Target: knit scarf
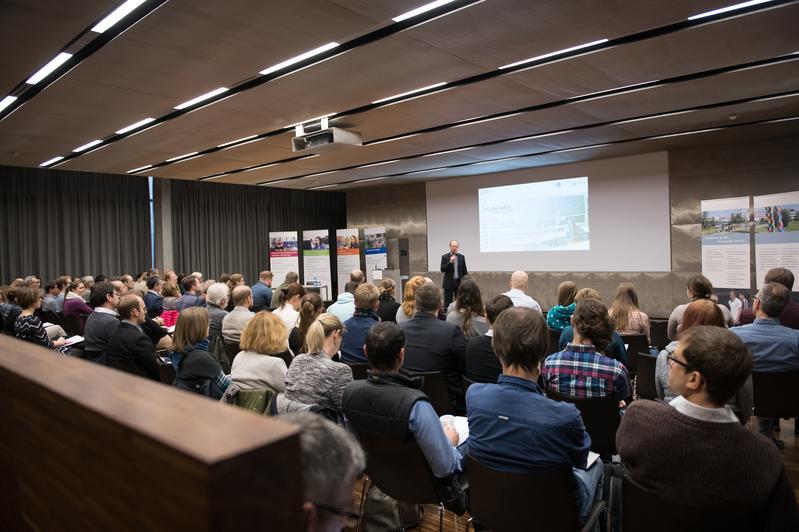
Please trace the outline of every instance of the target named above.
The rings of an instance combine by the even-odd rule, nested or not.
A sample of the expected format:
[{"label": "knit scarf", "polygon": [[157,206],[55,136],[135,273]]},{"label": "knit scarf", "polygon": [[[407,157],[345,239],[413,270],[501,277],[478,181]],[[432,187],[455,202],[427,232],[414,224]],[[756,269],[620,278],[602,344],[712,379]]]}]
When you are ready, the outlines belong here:
[{"label": "knit scarf", "polygon": [[376,321],[380,321],[379,315],[371,309],[356,308],[352,317],[371,318]]}]

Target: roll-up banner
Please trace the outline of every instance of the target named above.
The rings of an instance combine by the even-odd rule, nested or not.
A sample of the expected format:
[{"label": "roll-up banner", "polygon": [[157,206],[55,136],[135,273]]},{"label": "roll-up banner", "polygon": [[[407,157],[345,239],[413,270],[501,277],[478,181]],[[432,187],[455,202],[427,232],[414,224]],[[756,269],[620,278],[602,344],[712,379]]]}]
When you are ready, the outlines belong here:
[{"label": "roll-up banner", "polygon": [[304,285],[316,285],[320,287],[320,294],[323,300],[327,300],[331,299],[332,289],[332,280],[330,268],[330,252],[329,233],[327,229],[322,229],[318,230],[307,230],[303,231],[303,247]]},{"label": "roll-up banner", "polygon": [[[771,269],[777,267],[785,268],[791,271],[795,277],[799,277],[799,192],[784,193],[753,197],[755,231],[756,282],[758,289],[762,286],[766,273]],[[799,283],[794,283],[793,291],[799,291]]]},{"label": "roll-up banner", "polygon": [[701,212],[702,232],[701,239],[702,261],[702,272],[713,284],[714,289],[750,289],[750,241],[751,229],[749,209],[749,197],[701,200]]},{"label": "roll-up banner", "polygon": [[364,229],[364,238],[365,258],[367,282],[373,282],[373,271],[380,270],[387,268],[386,242],[385,233],[385,227],[374,227]]},{"label": "roll-up banner", "polygon": [[298,251],[298,235],[296,231],[287,231],[283,232],[269,232],[269,245],[270,267],[273,274],[273,286],[277,288],[284,282],[286,274],[292,271],[298,273],[299,268]]},{"label": "roll-up banner", "polygon": [[337,274],[338,286],[338,294],[342,293],[349,278],[352,271],[360,268],[360,253],[358,233],[358,228],[352,229],[347,229],[338,229],[336,232]]}]

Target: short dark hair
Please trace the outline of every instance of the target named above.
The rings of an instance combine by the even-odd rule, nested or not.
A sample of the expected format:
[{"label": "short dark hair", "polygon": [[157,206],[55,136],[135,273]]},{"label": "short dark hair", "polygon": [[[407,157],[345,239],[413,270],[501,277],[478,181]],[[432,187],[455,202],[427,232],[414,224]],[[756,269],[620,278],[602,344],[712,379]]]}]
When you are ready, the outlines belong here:
[{"label": "short dark hair", "polygon": [[90,294],[89,303],[92,307],[101,307],[107,300],[107,296],[109,295],[113,296],[117,288],[110,282],[104,281],[99,283],[95,284]]},{"label": "short dark hair", "polygon": [[354,295],[356,290],[360,285],[361,284],[355,281],[348,281],[345,285],[345,291]]},{"label": "short dark hair", "polygon": [[148,291],[149,290],[154,290],[157,285],[161,280],[159,276],[155,275],[148,277],[146,284],[147,284]]},{"label": "short dark hair", "polygon": [[696,326],[688,330],[680,338],[686,363],[701,374],[705,382],[708,396],[719,406],[723,405],[739,391],[751,373],[753,365],[752,355],[743,341],[734,333],[725,328],[712,326]]},{"label": "short dark hair", "polygon": [[57,282],[58,281],[48,281],[45,285],[44,289],[46,293],[53,289],[57,288],[61,288]]},{"label": "short dark hair", "polygon": [[366,356],[372,368],[380,370],[393,370],[401,350],[405,345],[406,339],[405,335],[401,328],[395,323],[391,322],[380,322],[371,327],[366,338]]},{"label": "short dark hair", "polygon": [[442,303],[442,293],[439,287],[431,283],[425,283],[417,288],[414,296],[415,308],[417,311],[424,312],[436,312],[440,307]]},{"label": "short dark hair", "polygon": [[121,319],[130,319],[132,315],[133,310],[139,309],[139,302],[142,301],[140,297],[134,294],[130,294],[123,297],[119,303],[117,309],[117,311]]},{"label": "short dark hair", "polygon": [[612,335],[614,328],[606,306],[600,301],[596,299],[585,299],[577,303],[573,317],[573,325],[575,330],[582,338],[590,340],[599,352],[604,353],[606,349],[610,344],[612,340]]},{"label": "short dark hair", "polygon": [[785,310],[789,305],[791,300],[788,288],[781,284],[774,282],[766,282],[761,288],[757,296],[760,301],[762,310],[771,318],[778,318]]},{"label": "short dark hair", "polygon": [[99,283],[107,281],[107,277],[106,276],[102,274],[99,274],[94,277],[94,281],[95,283]]},{"label": "short dark hair", "polygon": [[795,279],[793,273],[789,269],[778,267],[769,270],[766,274],[764,281],[767,282],[775,282],[787,287],[790,292],[793,288]]},{"label": "short dark hair", "polygon": [[37,300],[41,297],[38,289],[31,287],[22,286],[16,289],[16,304],[24,310],[34,306]]},{"label": "short dark hair", "polygon": [[541,313],[526,307],[514,307],[501,312],[493,324],[493,330],[492,347],[505,367],[516,366],[529,371],[533,371],[538,367],[540,359],[546,355],[548,347],[548,338],[547,327]]},{"label": "short dark hair", "polygon": [[290,284],[297,283],[299,279],[299,277],[298,273],[291,271],[286,274],[286,275],[284,279],[284,282]]},{"label": "short dark hair", "polygon": [[489,322],[493,324],[497,318],[503,311],[513,307],[514,306],[512,300],[507,296],[503,294],[500,294],[491,299],[485,306],[486,317]]},{"label": "short dark hair", "polygon": [[699,274],[695,274],[690,277],[687,282],[687,287],[694,296],[699,299],[708,298],[711,296],[713,287],[711,281],[703,275]]},{"label": "short dark hair", "polygon": [[183,290],[187,292],[191,290],[195,285],[195,284],[199,283],[199,279],[194,276],[190,275],[183,278],[181,282]]}]

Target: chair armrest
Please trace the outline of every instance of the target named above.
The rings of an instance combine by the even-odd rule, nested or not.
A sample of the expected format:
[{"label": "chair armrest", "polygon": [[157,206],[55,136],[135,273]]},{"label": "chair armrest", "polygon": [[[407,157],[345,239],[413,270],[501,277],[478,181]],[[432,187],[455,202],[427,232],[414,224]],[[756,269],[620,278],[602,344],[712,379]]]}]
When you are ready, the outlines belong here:
[{"label": "chair armrest", "polygon": [[581,532],[590,532],[594,526],[597,522],[602,512],[606,506],[606,502],[601,500],[597,502],[593,505],[592,509],[586,522],[581,528]]}]

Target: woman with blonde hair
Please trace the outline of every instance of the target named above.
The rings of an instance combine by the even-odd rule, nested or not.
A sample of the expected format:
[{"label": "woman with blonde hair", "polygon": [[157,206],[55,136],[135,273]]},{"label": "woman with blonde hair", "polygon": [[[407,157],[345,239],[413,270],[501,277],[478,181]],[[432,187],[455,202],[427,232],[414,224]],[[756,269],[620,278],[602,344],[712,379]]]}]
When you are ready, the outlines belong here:
[{"label": "woman with blonde hair", "polygon": [[560,284],[558,288],[558,303],[549,310],[547,314],[547,328],[557,331],[561,331],[571,324],[571,318],[576,308],[575,299],[577,291],[576,285],[571,281],[565,281]]},{"label": "woman with blonde hair", "polygon": [[291,361],[291,356],[286,347],[286,329],[281,319],[269,312],[258,312],[249,322],[242,333],[239,345],[241,350],[235,358],[231,369],[230,380],[243,389],[259,389],[268,388],[278,392],[284,391],[287,368]]},{"label": "woman with blonde hair", "polygon": [[342,342],[343,326],[341,322],[335,315],[324,313],[315,319],[308,329],[305,341],[308,352],[295,357],[285,377],[285,398],[290,401],[301,403],[305,405],[315,405],[341,412],[344,388],[353,380],[349,365],[333,361],[333,357],[338,353]]},{"label": "woman with blonde hair", "polygon": [[217,399],[221,397],[229,385],[230,381],[219,364],[208,351],[209,319],[207,309],[199,307],[187,307],[178,318],[174,334],[175,351],[172,358],[172,362],[176,369],[175,386]]},{"label": "woman with blonde hair", "polygon": [[321,314],[325,311],[323,303],[318,293],[308,293],[301,298],[300,303],[299,318],[296,326],[291,331],[289,335],[289,346],[294,355],[308,352],[305,346],[305,340],[309,327],[316,319]]},{"label": "woman with blonde hair", "polygon": [[379,304],[377,312],[378,315],[381,319],[381,321],[396,322],[396,314],[401,305],[395,299],[395,290],[396,286],[394,281],[390,278],[384,278],[378,287],[379,291]]},{"label": "woman with blonde hair", "polygon": [[627,282],[623,282],[618,285],[616,296],[612,305],[609,311],[610,316],[614,324],[615,330],[620,334],[645,334],[649,344],[650,340],[650,324],[648,316],[640,310],[636,288],[632,283]]},{"label": "woman with blonde hair", "polygon": [[415,309],[415,293],[419,286],[421,286],[427,282],[424,276],[415,276],[406,282],[403,297],[403,302],[397,310],[395,320],[399,324],[409,320],[413,316]]}]

